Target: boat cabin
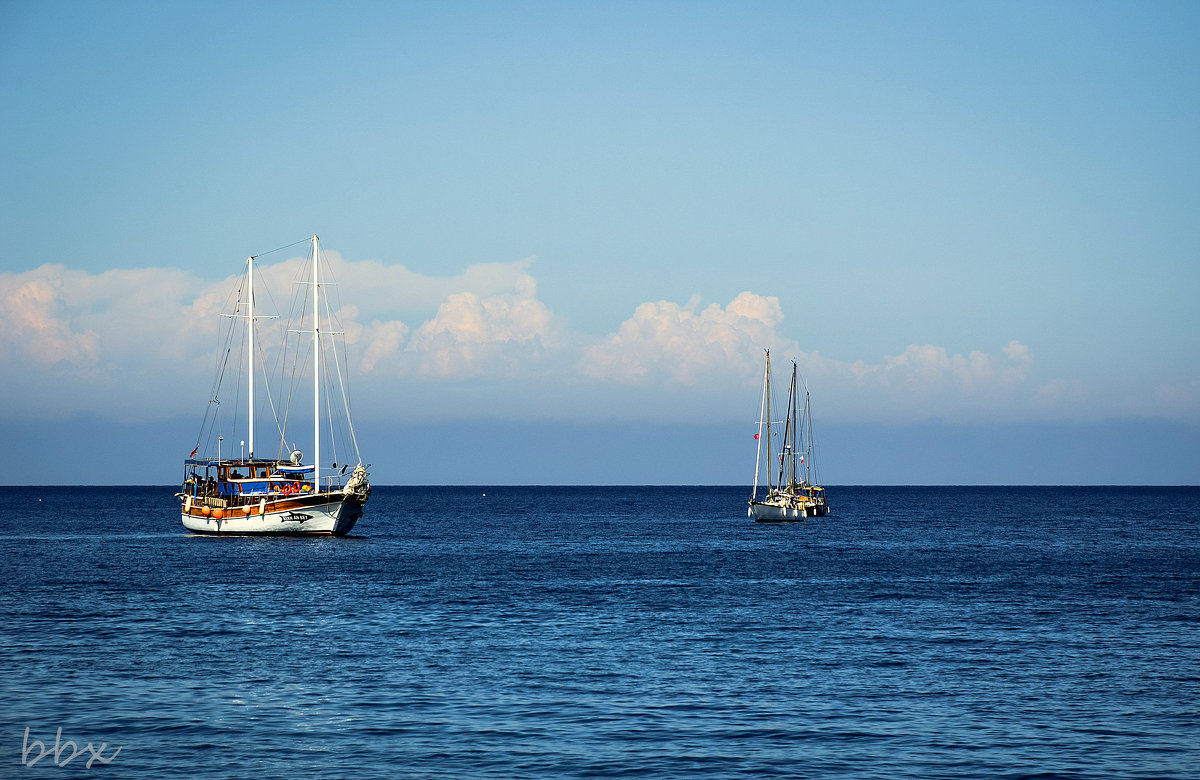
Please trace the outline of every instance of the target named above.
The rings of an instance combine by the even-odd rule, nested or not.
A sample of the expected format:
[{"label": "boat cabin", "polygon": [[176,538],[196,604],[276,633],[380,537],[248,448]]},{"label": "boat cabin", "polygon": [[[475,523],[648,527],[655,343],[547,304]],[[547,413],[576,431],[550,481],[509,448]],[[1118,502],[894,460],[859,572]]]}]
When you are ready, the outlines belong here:
[{"label": "boat cabin", "polygon": [[312,466],[282,465],[275,460],[257,459],[187,459],[184,463],[185,470],[182,488],[182,494],[211,503],[212,498],[230,505],[237,505],[273,495],[284,495],[312,492]]}]

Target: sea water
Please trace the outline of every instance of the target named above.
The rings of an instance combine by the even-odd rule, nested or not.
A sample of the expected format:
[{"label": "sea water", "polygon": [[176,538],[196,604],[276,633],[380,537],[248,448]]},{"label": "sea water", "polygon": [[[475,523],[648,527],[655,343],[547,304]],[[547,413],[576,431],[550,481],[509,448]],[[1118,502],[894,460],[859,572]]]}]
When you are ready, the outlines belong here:
[{"label": "sea water", "polygon": [[829,488],[832,515],[795,524],[755,524],[746,517],[747,488],[719,487],[478,487],[376,488],[352,538],[212,538],[185,534],[172,488],[0,488],[0,777],[108,776],[126,778],[567,778],[590,777],[1035,778],[1200,778],[1200,488]]}]

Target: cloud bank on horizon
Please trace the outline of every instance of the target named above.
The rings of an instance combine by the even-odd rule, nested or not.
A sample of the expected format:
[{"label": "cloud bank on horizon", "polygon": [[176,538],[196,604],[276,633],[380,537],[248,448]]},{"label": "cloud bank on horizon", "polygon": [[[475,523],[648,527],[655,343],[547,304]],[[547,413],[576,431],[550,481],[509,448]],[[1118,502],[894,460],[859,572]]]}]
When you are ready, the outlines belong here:
[{"label": "cloud bank on horizon", "polygon": [[[830,357],[805,342],[799,318],[790,319],[780,298],[747,289],[727,303],[645,301],[630,312],[614,314],[614,331],[595,339],[571,330],[569,313],[556,312],[539,297],[532,259],[473,265],[454,276],[430,276],[375,261],[352,261],[327,251],[340,293],[348,302],[339,311],[353,363],[360,416],[400,422],[449,413],[445,389],[451,387],[459,418],[516,419],[582,417],[598,422],[637,419],[652,414],[662,421],[682,422],[699,413],[712,420],[749,419],[760,383],[763,348],[771,348],[778,364],[796,360],[827,421],[904,423],[926,419],[981,422],[1155,417],[1196,422],[1200,417],[1200,384],[1153,387],[1136,400],[1107,397],[1103,389],[1038,370],[1034,348],[1015,340],[958,354],[935,344],[897,344],[895,354],[848,359]],[[237,286],[237,276],[209,283],[182,269],[152,268],[89,273],[56,264],[0,276],[0,358],[13,369],[0,378],[10,419],[68,419],[79,415],[124,421],[191,416],[205,403],[217,348],[218,319]],[[257,274],[276,295],[288,291],[303,261],[296,258],[260,268]],[[260,300],[284,314],[285,302],[262,296]]]}]

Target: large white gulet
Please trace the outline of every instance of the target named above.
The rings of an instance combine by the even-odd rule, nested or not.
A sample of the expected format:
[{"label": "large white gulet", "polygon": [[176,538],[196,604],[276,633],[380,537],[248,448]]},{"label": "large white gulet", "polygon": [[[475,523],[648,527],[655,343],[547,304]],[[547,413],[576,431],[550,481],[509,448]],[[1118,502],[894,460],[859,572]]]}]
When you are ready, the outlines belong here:
[{"label": "large white gulet", "polygon": [[[275,317],[256,313],[254,257],[248,258],[234,313],[218,359],[217,376],[196,447],[184,461],[183,489],[176,494],[182,503],[182,523],[188,530],[204,534],[319,535],[346,536],[360,518],[370,493],[367,466],[362,461],[352,423],[344,376],[344,347],[340,356],[334,325],[336,310],[331,309],[326,288],[332,284],[324,271],[318,236],[311,237],[310,269],[298,283],[293,309],[293,327],[287,329],[273,357],[279,379],[297,380],[307,367],[312,370],[312,458],[307,463],[286,430],[292,402],[302,395],[295,382],[281,382],[275,397],[268,386],[266,396],[277,431],[273,457],[260,457],[256,440],[256,367],[268,374],[269,352],[255,335],[260,321]],[[245,365],[246,419],[225,427],[219,400],[225,374],[230,365]],[[330,465],[325,465],[322,453],[323,432],[329,439]],[[233,442],[233,424],[243,423],[245,439]],[[233,361],[234,353],[244,345],[245,362]],[[236,338],[235,324],[245,325],[245,339]],[[223,388],[237,393],[242,383]],[[302,342],[311,339],[311,354]]]},{"label": "large white gulet", "polygon": [[[824,488],[812,483],[813,463],[812,431],[809,394],[805,388],[803,410],[799,409],[799,394],[796,362],[792,361],[792,372],[788,391],[787,412],[782,421],[773,421],[771,410],[771,353],[767,350],[760,412],[754,485],[749,499],[748,516],[759,522],[784,521],[801,521],[809,517],[825,516],[829,511]],[[776,453],[775,428],[783,425],[783,436]],[[760,475],[765,470],[766,484],[760,489]]]}]

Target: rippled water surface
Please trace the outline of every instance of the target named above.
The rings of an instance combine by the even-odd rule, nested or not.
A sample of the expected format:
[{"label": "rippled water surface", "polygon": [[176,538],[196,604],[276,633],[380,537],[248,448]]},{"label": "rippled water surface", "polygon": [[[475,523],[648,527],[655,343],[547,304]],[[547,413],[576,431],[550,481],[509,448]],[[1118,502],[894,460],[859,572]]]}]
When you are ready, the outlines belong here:
[{"label": "rippled water surface", "polygon": [[[746,519],[743,488],[479,488],[377,488],[354,537],[343,539],[205,538],[184,534],[171,489],[0,488],[0,777],[53,777],[97,773],[126,778],[558,778],[563,777],[1196,778],[1200,772],[1200,488],[830,488],[834,515],[795,524],[755,524]],[[87,751],[63,767],[67,741],[121,750],[107,765],[83,769]]]}]

